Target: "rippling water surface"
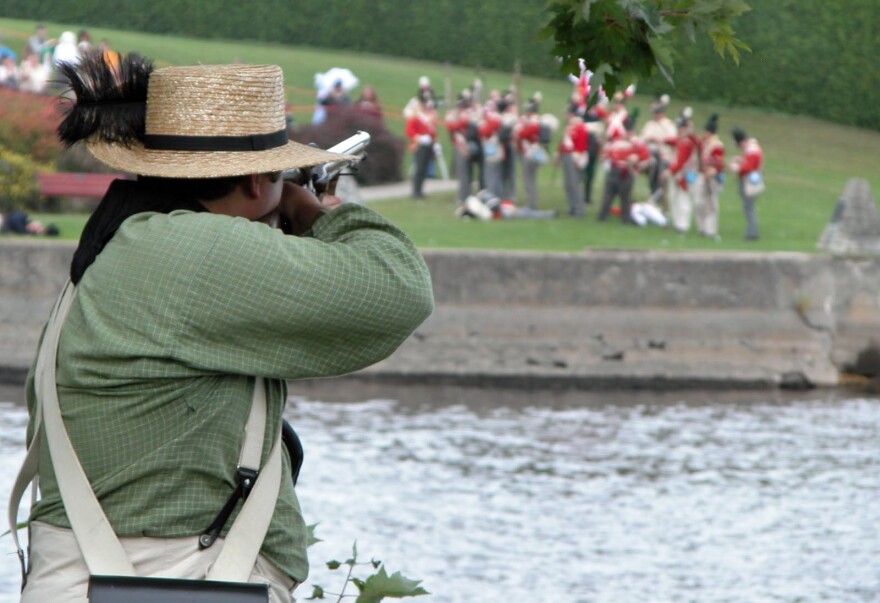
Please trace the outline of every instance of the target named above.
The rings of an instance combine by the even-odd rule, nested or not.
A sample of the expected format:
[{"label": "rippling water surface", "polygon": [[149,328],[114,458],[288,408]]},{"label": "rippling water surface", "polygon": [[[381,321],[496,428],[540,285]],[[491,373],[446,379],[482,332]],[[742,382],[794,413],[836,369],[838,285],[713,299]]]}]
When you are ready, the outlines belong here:
[{"label": "rippling water surface", "polygon": [[[433,596],[414,600],[442,602],[507,601],[576,602],[866,602],[880,599],[880,399],[743,401],[693,395],[657,403],[615,397],[614,401],[556,404],[506,405],[503,392],[492,404],[426,405],[411,402],[377,401],[341,404],[292,399],[288,410],[307,451],[298,491],[308,523],[319,522],[318,535],[325,541],[309,549],[313,564],[311,581],[338,590],[344,575],[324,569],[323,561],[348,558],[355,538],[361,557],[383,559],[390,570],[420,579]],[[0,488],[7,493],[19,461],[26,415],[22,406],[0,405]],[[0,557],[0,601],[16,601],[17,563],[12,554]],[[300,601],[311,592],[307,584],[299,593]]]}]

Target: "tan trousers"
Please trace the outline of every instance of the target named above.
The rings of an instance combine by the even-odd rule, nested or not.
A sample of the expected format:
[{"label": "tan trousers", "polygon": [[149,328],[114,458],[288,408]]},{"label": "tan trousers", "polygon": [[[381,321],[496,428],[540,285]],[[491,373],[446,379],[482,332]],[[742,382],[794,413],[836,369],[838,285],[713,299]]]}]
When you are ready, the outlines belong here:
[{"label": "tan trousers", "polygon": [[708,178],[701,174],[696,181],[694,188],[694,210],[696,226],[699,233],[706,236],[714,236],[718,234],[719,211],[719,196],[721,185],[713,178]]},{"label": "tan trousers", "polygon": [[693,205],[693,200],[692,193],[688,190],[682,190],[674,178],[670,178],[668,199],[672,225],[676,230],[683,233],[690,230],[691,224]]},{"label": "tan trousers", "polygon": [[[40,522],[33,522],[30,527],[30,563],[27,584],[22,594],[21,603],[87,603],[89,572],[82,557],[72,531]],[[119,539],[136,571],[142,576],[203,579],[221,551],[223,540],[219,539],[209,549],[199,550],[197,537],[173,538],[123,538]],[[293,603],[292,591],[298,584],[274,566],[261,555],[257,560],[248,582],[270,584],[270,603]]]}]

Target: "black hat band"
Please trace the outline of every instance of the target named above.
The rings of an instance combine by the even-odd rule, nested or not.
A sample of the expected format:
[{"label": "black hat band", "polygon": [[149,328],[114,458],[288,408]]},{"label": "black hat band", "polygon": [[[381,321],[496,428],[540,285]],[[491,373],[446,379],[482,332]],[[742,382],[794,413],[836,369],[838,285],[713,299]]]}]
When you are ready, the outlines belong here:
[{"label": "black hat band", "polygon": [[178,151],[216,151],[237,152],[262,151],[285,146],[289,140],[287,131],[283,129],[273,133],[242,136],[206,136],[164,135],[148,134],[143,137],[145,149],[153,150]]}]

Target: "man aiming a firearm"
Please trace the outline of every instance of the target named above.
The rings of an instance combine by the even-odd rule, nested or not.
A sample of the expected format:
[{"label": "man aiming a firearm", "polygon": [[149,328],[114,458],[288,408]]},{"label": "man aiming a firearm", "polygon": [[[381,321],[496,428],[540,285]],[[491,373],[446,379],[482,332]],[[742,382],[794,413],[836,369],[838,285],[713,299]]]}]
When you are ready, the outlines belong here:
[{"label": "man aiming a firearm", "polygon": [[[324,198],[281,178],[283,171],[345,161],[346,157],[287,141],[281,68],[240,65],[176,67],[154,70],[149,62],[131,55],[120,65],[121,85],[102,60],[91,57],[65,72],[77,97],[58,133],[68,145],[82,140],[94,157],[116,169],[139,175],[137,180],[116,180],[89,220],[73,258],[69,282],[42,339],[39,358],[27,384],[29,458],[39,459],[34,468],[26,465],[15,489],[39,471],[41,496],[30,513],[30,556],[22,602],[48,602],[97,600],[102,575],[132,575],[267,583],[270,601],[290,602],[292,589],[307,577],[306,530],[290,474],[290,459],[279,438],[287,390],[285,380],[338,375],[365,367],[390,355],[433,310],[430,276],[418,251],[404,233],[368,208]],[[73,495],[66,463],[78,460],[93,496]],[[61,448],[58,424],[63,423],[72,452]],[[215,520],[231,499],[234,510],[224,524]]]}]

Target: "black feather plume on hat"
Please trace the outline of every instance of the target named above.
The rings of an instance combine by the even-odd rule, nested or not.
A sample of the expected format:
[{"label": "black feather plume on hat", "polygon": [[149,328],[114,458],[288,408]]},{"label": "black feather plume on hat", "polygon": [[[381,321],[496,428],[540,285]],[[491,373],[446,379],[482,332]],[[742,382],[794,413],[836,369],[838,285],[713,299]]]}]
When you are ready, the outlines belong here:
[{"label": "black feather plume on hat", "polygon": [[638,119],[639,113],[639,108],[635,107],[628,115],[625,121],[624,126],[627,131],[632,131],[635,129],[635,125]]},{"label": "black feather plume on hat", "polygon": [[99,50],[84,55],[77,64],[62,63],[59,68],[76,100],[68,100],[66,114],[57,131],[60,140],[68,147],[78,142],[93,137],[103,141],[129,144],[143,140],[145,129],[147,86],[153,67],[153,62],[134,53],[123,56],[117,68],[108,63]]},{"label": "black feather plume on hat", "polygon": [[705,126],[705,131],[713,133],[717,132],[719,116],[717,113],[713,113],[709,118]]}]

